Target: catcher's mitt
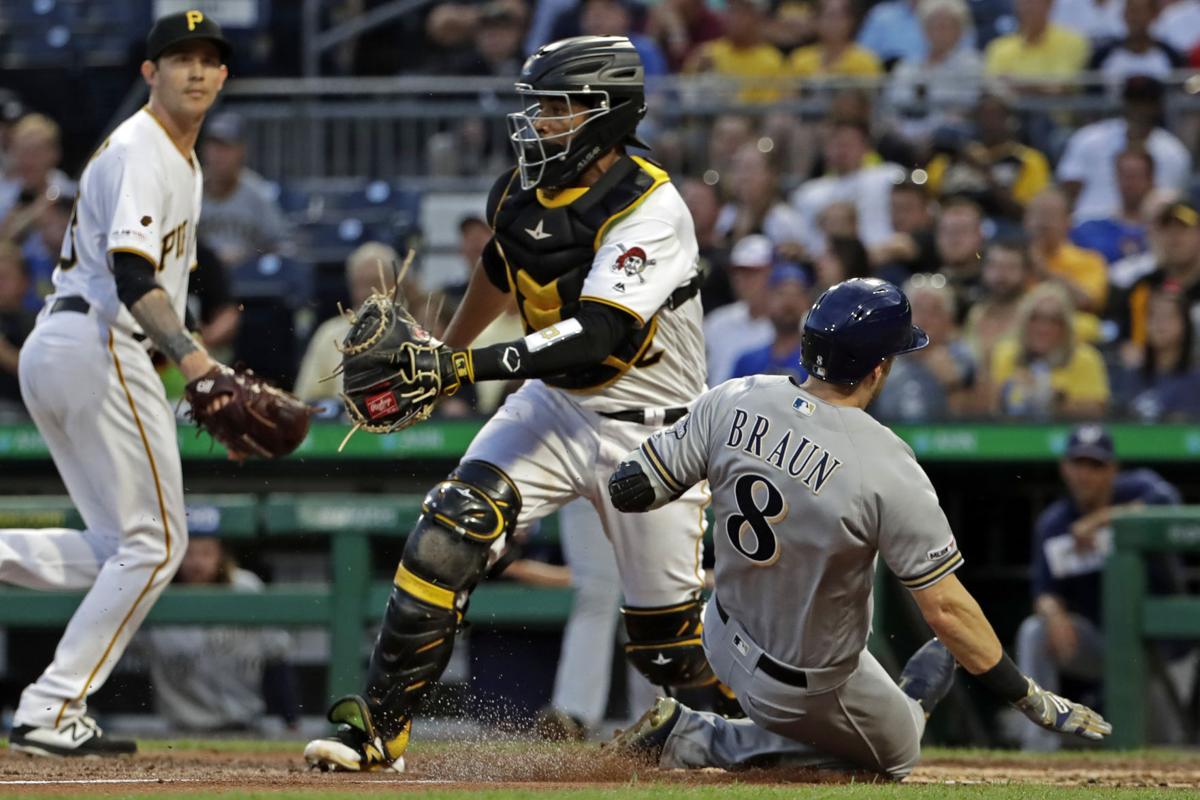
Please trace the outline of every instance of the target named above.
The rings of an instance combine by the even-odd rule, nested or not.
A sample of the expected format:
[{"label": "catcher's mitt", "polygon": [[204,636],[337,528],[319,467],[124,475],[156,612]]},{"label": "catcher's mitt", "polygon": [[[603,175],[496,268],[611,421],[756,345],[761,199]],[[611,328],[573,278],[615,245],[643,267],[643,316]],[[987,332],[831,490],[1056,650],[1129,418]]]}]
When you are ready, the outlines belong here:
[{"label": "catcher's mitt", "polygon": [[459,372],[466,374],[466,365],[458,371],[454,361],[468,358],[465,353],[454,353],[424,329],[394,295],[375,291],[351,317],[352,328],[338,348],[342,352],[343,400],[356,428],[376,433],[388,433],[406,428],[430,417],[440,397],[454,394],[460,386]]},{"label": "catcher's mitt", "polygon": [[[311,410],[296,397],[269,384],[249,370],[233,370],[225,366],[218,366],[186,385],[185,397],[190,406],[190,417],[237,458],[250,454],[271,458],[287,455],[297,448],[307,435]],[[223,396],[230,398],[221,409],[210,411],[213,402]]]}]

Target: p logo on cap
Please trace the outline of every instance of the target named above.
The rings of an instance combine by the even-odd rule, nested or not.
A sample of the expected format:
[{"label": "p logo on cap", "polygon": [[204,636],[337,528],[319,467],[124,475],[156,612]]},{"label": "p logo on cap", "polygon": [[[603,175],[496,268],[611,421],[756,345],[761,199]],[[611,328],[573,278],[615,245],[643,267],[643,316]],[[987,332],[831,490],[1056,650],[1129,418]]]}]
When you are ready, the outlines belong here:
[{"label": "p logo on cap", "polygon": [[204,21],[204,17],[202,12],[197,10],[190,10],[186,12],[186,20],[189,31],[194,31],[197,25]]}]

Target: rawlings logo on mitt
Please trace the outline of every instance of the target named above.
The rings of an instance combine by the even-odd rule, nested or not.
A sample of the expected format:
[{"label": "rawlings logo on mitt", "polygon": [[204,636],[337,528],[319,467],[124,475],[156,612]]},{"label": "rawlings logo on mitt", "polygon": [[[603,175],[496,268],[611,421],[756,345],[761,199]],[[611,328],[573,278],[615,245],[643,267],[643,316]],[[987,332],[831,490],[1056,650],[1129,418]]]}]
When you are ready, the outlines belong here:
[{"label": "rawlings logo on mitt", "polygon": [[[225,366],[217,366],[204,375],[190,382],[185,389],[185,397],[190,406],[190,417],[228,450],[231,456],[240,460],[247,455],[256,455],[266,458],[281,457],[294,451],[306,437],[309,427],[310,409],[296,397],[269,384],[249,370],[233,370]],[[214,410],[214,406],[221,397],[229,398],[223,406]]]}]

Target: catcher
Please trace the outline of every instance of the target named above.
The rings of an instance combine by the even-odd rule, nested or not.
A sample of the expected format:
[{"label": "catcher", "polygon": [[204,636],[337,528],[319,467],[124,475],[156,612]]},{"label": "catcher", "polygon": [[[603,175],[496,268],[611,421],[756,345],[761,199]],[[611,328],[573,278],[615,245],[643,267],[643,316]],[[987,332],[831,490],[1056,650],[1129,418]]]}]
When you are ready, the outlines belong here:
[{"label": "catcher", "polygon": [[[668,506],[637,518],[618,513],[608,500],[605,481],[623,455],[654,430],[677,421],[705,387],[697,245],[690,214],[666,173],[653,162],[625,153],[645,112],[642,64],[628,38],[586,36],[544,46],[525,63],[516,89],[529,106],[508,116],[518,166],[497,180],[487,202],[487,217],[494,233],[442,342],[435,340],[383,294],[366,301],[342,347],[346,406],[361,426],[378,433],[400,429],[427,417],[438,399],[473,381],[527,379],[478,434],[456,469],[425,496],[423,510],[407,541],[373,654],[364,694],[335,701],[328,716],[341,726],[332,737],[309,742],[304,755],[314,767],[355,771],[382,768],[402,769],[414,708],[447,664],[471,592],[501,552],[507,535],[582,495],[594,503],[613,546],[622,579],[628,659],[659,687],[718,687],[700,645],[701,544],[708,493],[698,486]],[[514,296],[528,335],[515,341],[474,349],[466,347],[506,306]]]}]

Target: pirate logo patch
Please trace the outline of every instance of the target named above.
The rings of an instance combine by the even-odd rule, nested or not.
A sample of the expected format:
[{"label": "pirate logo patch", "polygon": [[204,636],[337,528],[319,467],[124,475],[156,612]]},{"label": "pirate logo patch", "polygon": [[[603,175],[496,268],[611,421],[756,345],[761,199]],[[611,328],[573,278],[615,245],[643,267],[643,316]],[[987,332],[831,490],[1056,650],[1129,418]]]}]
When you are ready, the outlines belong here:
[{"label": "pirate logo patch", "polygon": [[622,245],[618,244],[621,253],[616,260],[612,268],[616,272],[621,272],[630,277],[637,277],[640,283],[644,284],[645,280],[642,274],[647,268],[655,264],[657,260],[648,258],[644,249],[636,246],[627,249]]}]

